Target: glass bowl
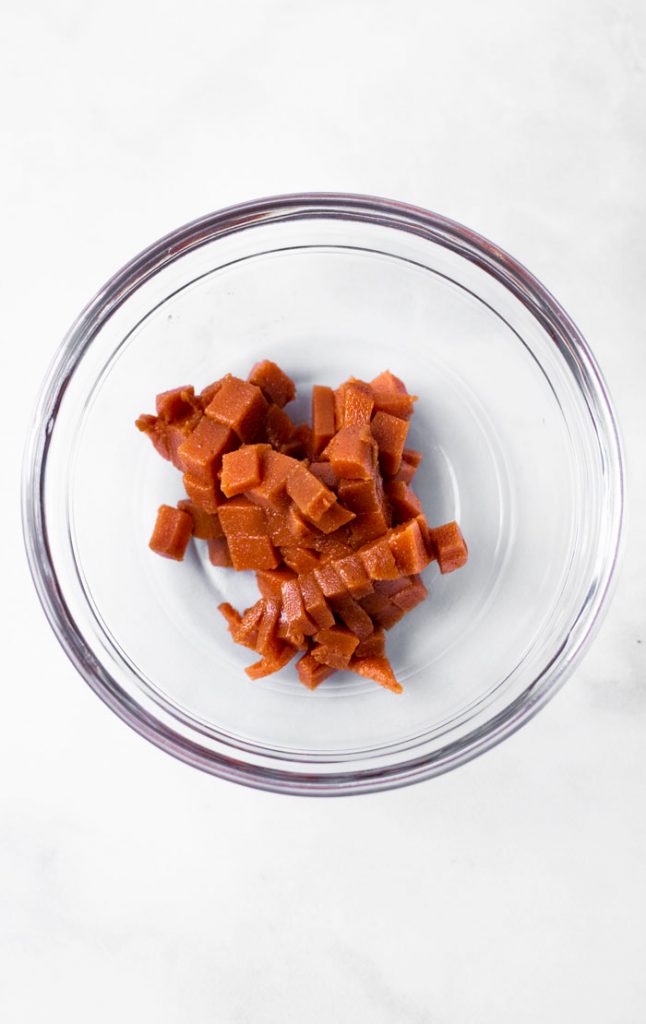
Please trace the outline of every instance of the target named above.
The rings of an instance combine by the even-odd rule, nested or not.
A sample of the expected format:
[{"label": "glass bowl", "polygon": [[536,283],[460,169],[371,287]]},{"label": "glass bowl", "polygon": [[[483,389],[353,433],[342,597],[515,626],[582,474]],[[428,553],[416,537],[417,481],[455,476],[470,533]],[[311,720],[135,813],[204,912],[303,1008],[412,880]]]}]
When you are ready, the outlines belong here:
[{"label": "glass bowl", "polygon": [[[615,418],[603,379],[585,341],[557,302],[524,267],[484,238],[441,216],[397,202],[353,195],[303,194],[251,202],[206,216],[158,241],[116,274],[84,310],[62,344],[44,383],[27,448],[24,479],[24,529],[31,570],[45,612],[68,656],[96,693],[126,722],[161,748],[200,769],[240,783],[293,794],[347,794],[385,789],[425,779],[461,764],[503,739],[533,715],[562,683],[589,642],[608,594],[617,554],[622,514],[622,462]],[[425,453],[416,484],[432,525],[458,518],[470,547],[467,567],[442,577],[434,564],[424,573],[431,596],[388,634],[388,650],[405,693],[398,697],[350,673],[340,673],[312,693],[299,684],[294,668],[254,683],[242,672],[254,654],[233,644],[215,607],[223,599],[243,608],[255,600],[254,574],[215,568],[192,545],[181,565],[159,558],[147,546],[158,504],[182,498],[181,477],[133,427],[135,416],[152,408],[156,392],[189,382],[200,388],[227,371],[244,376],[262,356],[277,361],[297,382],[296,416],[306,417],[312,383],[337,384],[352,374],[369,379],[388,367],[419,395],[409,443]]]}]

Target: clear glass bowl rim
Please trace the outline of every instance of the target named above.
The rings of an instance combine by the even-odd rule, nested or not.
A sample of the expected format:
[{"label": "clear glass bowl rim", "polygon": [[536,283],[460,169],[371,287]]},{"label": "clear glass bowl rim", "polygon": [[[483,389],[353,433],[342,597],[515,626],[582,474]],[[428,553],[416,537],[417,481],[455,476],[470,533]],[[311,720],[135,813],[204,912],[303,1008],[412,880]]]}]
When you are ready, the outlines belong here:
[{"label": "clear glass bowl rim", "polygon": [[[616,415],[605,382],[586,340],[554,297],[522,264],[478,233],[446,217],[406,203],[364,195],[337,193],[297,193],[255,200],[216,211],[176,229],[142,251],[112,277],[82,311],[65,336],[42,383],[24,453],[22,491],[23,534],[29,566],[41,605],[59,642],[80,674],[95,692],[126,723],[164,751],[193,766],[228,780],[261,789],[298,795],[345,795],[394,788],[433,777],[467,762],[503,740],[530,719],[563,684],[591,642],[607,605],[618,559],[624,511],[624,463]],[[565,357],[585,396],[603,454],[606,482],[606,521],[602,569],[566,641],[523,694],[488,722],[435,752],[398,764],[375,769],[309,773],[241,762],[239,751],[225,757],[173,730],[135,703],[91,652],[71,614],[56,575],[48,540],[44,487],[48,449],[60,401],[79,361],[107,318],[145,281],[187,252],[222,237],[264,223],[317,218],[366,222],[413,233],[460,254],[496,278],[537,318]]]}]

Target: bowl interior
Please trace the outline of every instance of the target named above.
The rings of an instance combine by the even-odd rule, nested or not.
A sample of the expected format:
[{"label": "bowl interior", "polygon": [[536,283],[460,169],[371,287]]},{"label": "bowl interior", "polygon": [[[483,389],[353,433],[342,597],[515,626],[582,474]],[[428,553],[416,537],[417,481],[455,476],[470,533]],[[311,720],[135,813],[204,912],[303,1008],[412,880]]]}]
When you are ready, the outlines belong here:
[{"label": "bowl interior", "polygon": [[[548,326],[491,273],[438,242],[394,227],[322,217],[262,223],[212,239],[149,273],[92,323],[81,358],[78,352],[51,430],[44,495],[52,563],[70,615],[83,637],[87,656],[107,672],[122,700],[188,743],[198,743],[216,767],[221,756],[303,774],[396,769],[414,758],[429,757],[484,728],[517,701],[529,701],[537,681],[563,650],[599,567],[599,547],[592,538],[603,531],[603,464],[586,396],[569,357],[556,344]],[[406,692],[399,698],[351,674],[339,673],[312,694],[300,685],[293,667],[251,684],[242,670],[254,654],[233,645],[215,606],[224,599],[243,609],[257,598],[254,575],[210,566],[201,543],[179,565],[156,557],[147,547],[157,506],[183,497],[180,473],[162,461],[132,423],[141,411],[154,411],[155,393],[188,382],[200,388],[228,371],[245,376],[254,361],[271,357],[295,378],[298,389],[292,415],[307,420],[312,383],[337,384],[352,374],[368,379],[389,367],[419,396],[408,442],[425,454],[415,485],[432,525],[457,517],[469,544],[469,564],[444,578],[433,564],[424,575],[431,597],[388,633],[388,652]]]}]

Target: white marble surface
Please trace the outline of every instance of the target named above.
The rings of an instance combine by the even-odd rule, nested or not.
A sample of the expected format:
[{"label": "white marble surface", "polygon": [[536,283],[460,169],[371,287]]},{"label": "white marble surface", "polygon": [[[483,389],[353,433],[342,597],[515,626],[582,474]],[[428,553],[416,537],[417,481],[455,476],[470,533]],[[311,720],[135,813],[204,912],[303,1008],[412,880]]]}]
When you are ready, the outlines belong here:
[{"label": "white marble surface", "polygon": [[[0,163],[3,423],[6,443],[1,535],[3,539],[2,694],[0,757],[0,1020],[13,1024],[138,1021],[238,1024],[349,1021],[368,1024],[572,1024],[641,1024],[645,1019],[646,709],[644,380],[646,372],[644,276],[646,8],[637,0],[447,3],[398,1],[110,3],[4,1],[0,15],[2,123]],[[205,211],[246,198],[300,189],[360,190],[410,200],[453,216],[494,239],[531,267],[574,316],[598,355],[620,410],[629,468],[629,516],[624,564],[613,605],[591,653],[562,692],[528,727],[494,751],[447,777],[401,792],[344,801],[299,801],[236,788],[177,764],[121,725],[74,674],[40,613],[22,556],[17,506],[20,455],[34,394],[55,345],[78,310],[115,268],[161,233]]]}]

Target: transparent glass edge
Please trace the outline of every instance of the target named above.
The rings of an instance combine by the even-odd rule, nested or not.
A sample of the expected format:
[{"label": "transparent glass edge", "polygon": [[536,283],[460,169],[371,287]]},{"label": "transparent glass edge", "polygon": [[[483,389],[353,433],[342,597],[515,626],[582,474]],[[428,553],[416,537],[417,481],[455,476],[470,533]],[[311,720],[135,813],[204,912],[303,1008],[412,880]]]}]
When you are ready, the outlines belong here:
[{"label": "transparent glass edge", "polygon": [[[609,603],[621,548],[625,478],[623,447],[613,403],[604,378],[584,338],[553,296],[516,260],[478,234],[450,219],[402,203],[365,196],[322,193],[288,195],[234,206],[189,223],[150,246],[114,275],[81,312],[55,353],[38,396],[32,427],[25,445],[22,486],[22,519],[26,554],[40,603],[61,645],[79,673],[103,701],[129,725],[160,748],[199,769],[248,786],[297,795],[336,795],[373,792],[421,781],[452,769],[496,745],[536,714],[569,676],[595,636]],[[440,244],[457,243],[470,249],[471,257],[513,291],[530,310],[556,323],[579,361],[579,372],[600,442],[603,437],[608,469],[606,484],[606,560],[591,601],[585,604],[566,640],[567,653],[555,671],[548,665],[532,684],[532,699],[513,703],[492,720],[434,754],[385,768],[319,775],[250,765],[215,753],[178,735],[145,715],[101,667],[81,637],[58,588],[51,560],[41,499],[49,442],[48,429],[72,371],[100,326],[134,289],[183,253],[228,233],[269,221],[322,216],[371,222],[373,213],[385,227],[417,232]],[[557,344],[562,339],[549,330]]]}]

